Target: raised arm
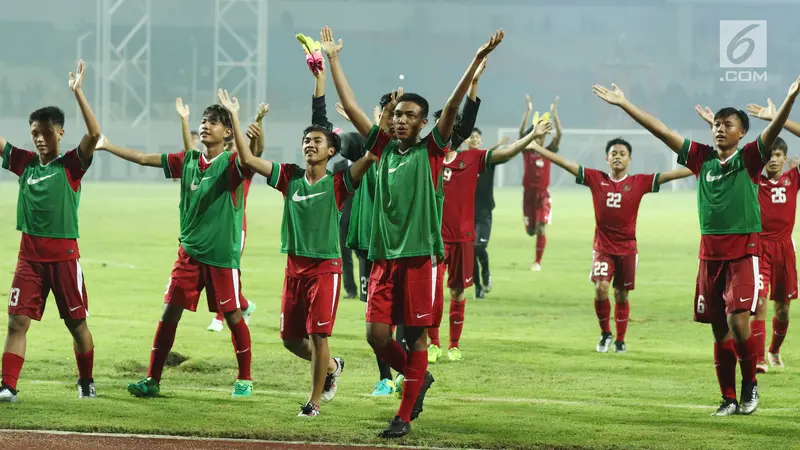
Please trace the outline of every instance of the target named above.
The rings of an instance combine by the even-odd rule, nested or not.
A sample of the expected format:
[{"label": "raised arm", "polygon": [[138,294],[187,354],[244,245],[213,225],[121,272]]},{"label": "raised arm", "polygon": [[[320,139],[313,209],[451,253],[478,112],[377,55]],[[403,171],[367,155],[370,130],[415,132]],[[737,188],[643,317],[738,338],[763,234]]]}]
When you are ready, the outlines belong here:
[{"label": "raised arm", "polygon": [[[240,165],[245,168],[250,169],[268,178],[272,173],[272,163],[268,161],[255,156],[249,146],[241,129],[240,120],[238,115],[239,107],[238,100],[234,97],[230,97],[226,90],[218,89],[218,96],[220,103],[230,114],[236,150],[237,151]],[[260,134],[260,131],[258,127],[249,128],[247,133]]]},{"label": "raised arm", "polygon": [[494,147],[489,148],[489,151],[495,151],[502,147],[506,146],[508,143],[509,139],[507,136],[503,136],[498,143],[493,146]]},{"label": "raised arm", "polygon": [[179,96],[176,100],[176,110],[181,120],[181,131],[184,148],[184,150],[193,150],[194,145],[191,133],[189,118],[190,116],[190,111],[189,107],[183,104],[182,100]]},{"label": "raised arm", "polygon": [[[771,99],[767,99],[768,105],[766,107],[754,104],[747,104],[747,111],[750,115],[760,119],[769,121],[773,120],[777,112],[777,108]],[[784,125],[785,129],[794,135],[800,137],[800,123],[795,122],[787,119]]]},{"label": "raised arm", "polygon": [[525,96],[526,100],[526,109],[521,122],[520,126],[519,135],[519,139],[524,137],[530,114],[532,112],[533,106],[532,101],[530,95],[526,94]]},{"label": "raised arm", "polygon": [[503,41],[504,33],[502,29],[493,34],[488,42],[482,45],[478,50],[475,56],[459,82],[447,101],[442,111],[442,115],[436,123],[436,127],[440,136],[445,143],[450,139],[460,105],[470,86],[476,72],[487,56]]},{"label": "raised arm", "polygon": [[800,77],[798,77],[791,86],[784,101],[778,109],[775,116],[763,131],[760,136],[761,142],[765,149],[771,149],[775,140],[787,121],[793,105],[800,91]]},{"label": "raised arm", "polygon": [[659,185],[662,185],[671,181],[688,177],[694,175],[692,171],[687,168],[683,167],[677,169],[665,172],[660,173],[658,180]]},{"label": "raised arm", "polygon": [[113,144],[104,136],[101,135],[95,149],[109,152],[122,159],[142,166],[162,168],[161,162],[162,156],[161,154],[150,154],[139,151],[126,148]]},{"label": "raised arm", "polygon": [[344,108],[345,112],[356,129],[362,136],[367,137],[372,127],[373,123],[362,109],[358,106],[353,92],[344,74],[340,61],[339,54],[343,47],[343,41],[334,42],[333,35],[331,29],[326,26],[321,30],[321,42],[323,51],[328,58],[330,71],[340,100]]},{"label": "raised arm", "polygon": [[564,169],[574,176],[578,177],[579,166],[576,162],[568,160],[556,153],[550,151],[535,142],[530,143],[534,147],[534,151],[546,159]]},{"label": "raised arm", "polygon": [[711,127],[713,128],[714,114],[710,107],[706,106],[704,107],[699,104],[695,106],[695,110],[700,117],[702,119]]},{"label": "raised arm", "polygon": [[552,131],[553,127],[552,123],[549,121],[541,121],[535,125],[534,129],[525,136],[508,146],[501,149],[495,150],[491,153],[491,157],[490,162],[494,164],[501,164],[508,161],[518,154],[524,149],[529,146],[534,139],[540,136],[543,136]]},{"label": "raised arm", "polygon": [[70,72],[69,77],[69,86],[75,95],[78,104],[82,114],[87,130],[79,145],[79,151],[83,160],[88,164],[92,157],[101,136],[101,132],[99,124],[82,90],[82,85],[85,73],[85,63],[81,59],[78,64],[77,73]]},{"label": "raised arm", "polygon": [[594,85],[592,89],[594,94],[608,103],[612,105],[618,106],[622,109],[632,118],[643,127],[669,147],[672,151],[679,154],[681,152],[685,139],[675,131],[671,129],[659,120],[650,114],[640,109],[625,98],[623,91],[614,84],[611,84],[611,90],[599,85]]},{"label": "raised arm", "polygon": [[261,157],[265,148],[265,142],[262,122],[269,110],[269,105],[262,103],[259,106],[255,121],[253,122],[258,126],[259,132],[255,139],[250,138],[250,146],[251,150],[256,157]]},{"label": "raised arm", "polygon": [[557,104],[560,97],[556,96],[550,108],[551,116],[553,119],[554,129],[554,133],[552,141],[552,148],[557,151],[559,148],[560,142],[562,135],[562,131],[560,119],[558,115],[557,108]]}]

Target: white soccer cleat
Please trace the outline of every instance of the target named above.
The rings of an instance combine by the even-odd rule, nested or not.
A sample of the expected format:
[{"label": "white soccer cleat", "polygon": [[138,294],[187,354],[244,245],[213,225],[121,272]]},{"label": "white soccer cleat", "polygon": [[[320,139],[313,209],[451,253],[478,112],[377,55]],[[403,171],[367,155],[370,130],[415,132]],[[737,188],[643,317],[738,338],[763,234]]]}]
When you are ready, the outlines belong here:
[{"label": "white soccer cleat", "polygon": [[596,347],[596,351],[602,353],[607,353],[612,342],[613,337],[611,333],[602,333],[599,341]]},{"label": "white soccer cleat", "polygon": [[780,369],[784,369],[785,367],[780,354],[778,353],[774,353],[768,352],[768,359],[769,363],[773,368]]},{"label": "white soccer cleat", "polygon": [[17,395],[11,389],[7,387],[3,387],[0,391],[0,403],[6,402],[7,403],[13,403],[17,401]]},{"label": "white soccer cleat", "polygon": [[532,268],[531,266],[531,271],[536,272],[540,272],[542,269],[541,264],[539,263],[533,263]]},{"label": "white soccer cleat", "polygon": [[335,372],[326,376],[323,392],[321,396],[322,401],[326,403],[332,401],[338,389],[339,380],[342,372],[344,368],[344,363],[343,359],[339,358],[334,358],[337,364],[337,368]]},{"label": "white soccer cleat", "polygon": [[224,325],[223,321],[215,319],[214,317],[211,322],[207,329],[207,331],[214,332],[220,332],[224,329]]},{"label": "white soccer cleat", "polygon": [[766,362],[763,361],[756,364],[756,372],[759,373],[767,373],[769,368]]}]

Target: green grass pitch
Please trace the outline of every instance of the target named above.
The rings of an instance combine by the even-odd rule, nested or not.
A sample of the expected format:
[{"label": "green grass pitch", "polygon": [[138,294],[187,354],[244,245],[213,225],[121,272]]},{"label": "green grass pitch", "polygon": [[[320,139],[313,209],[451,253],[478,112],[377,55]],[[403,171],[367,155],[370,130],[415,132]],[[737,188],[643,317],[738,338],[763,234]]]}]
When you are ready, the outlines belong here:
[{"label": "green grass pitch", "polygon": [[[789,448],[797,445],[796,437],[800,427],[800,353],[796,349],[800,330],[792,327],[782,350],[788,370],[759,376],[763,402],[753,417],[709,418],[720,398],[713,367],[711,329],[691,321],[699,237],[694,192],[663,193],[646,196],[637,221],[640,257],[625,356],[593,352],[599,333],[593,309],[593,287],[588,281],[594,223],[589,190],[554,191],[552,219],[542,273],[529,271],[535,244],[522,230],[521,189],[498,190],[490,252],[494,289],[483,301],[468,300],[462,347],[466,360],[458,364],[442,362],[430,369],[438,379],[429,393],[424,413],[413,425],[412,434],[400,443],[419,445],[498,448]],[[259,306],[252,320],[254,398],[234,401],[230,396],[236,368],[229,333],[207,333],[208,311],[184,314],[173,350],[191,358],[181,366],[164,371],[161,399],[143,400],[130,397],[124,386],[144,375],[168,277],[176,255],[178,223],[178,184],[85,184],[81,208],[81,253],[90,302],[89,324],[96,343],[95,379],[100,397],[95,401],[78,401],[74,385],[77,373],[69,335],[51,302],[41,323],[34,323],[28,335],[28,351],[19,386],[21,402],[0,406],[0,428],[18,428],[193,435],[378,444],[377,434],[394,415],[398,400],[368,396],[377,378],[374,357],[365,340],[364,303],[342,299],[331,343],[332,354],[346,358],[347,365],[336,400],[322,406],[322,415],[309,421],[295,417],[309,390],[310,367],[283,349],[278,334],[280,300],[285,257],[278,253],[282,198],[259,179],[254,184],[248,203],[249,228],[243,266],[244,294]],[[10,287],[20,235],[15,230],[16,183],[0,183],[0,231],[0,286]],[[441,334],[444,342],[448,335],[446,321]]]}]

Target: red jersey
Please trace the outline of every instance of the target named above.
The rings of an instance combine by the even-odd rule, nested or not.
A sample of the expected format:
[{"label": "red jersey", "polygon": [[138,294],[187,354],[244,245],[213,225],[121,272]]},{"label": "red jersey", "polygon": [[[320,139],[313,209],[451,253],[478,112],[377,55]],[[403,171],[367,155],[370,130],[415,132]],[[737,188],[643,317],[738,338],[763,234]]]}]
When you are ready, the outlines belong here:
[{"label": "red jersey", "polygon": [[[544,191],[548,189],[550,181],[551,162],[534,152],[527,150],[523,152],[523,163],[524,167],[523,182],[524,189],[538,191]],[[545,148],[553,152],[557,151],[552,142]]]},{"label": "red jersey", "polygon": [[445,196],[442,223],[442,236],[443,242],[451,243],[470,242],[475,240],[474,219],[474,213],[475,193],[477,188],[478,175],[488,168],[491,152],[486,150],[469,149],[464,151],[456,152],[453,160],[448,163],[446,155],[443,165],[444,192]]},{"label": "red jersey", "polygon": [[759,201],[761,213],[762,230],[759,237],[765,240],[774,241],[781,241],[790,239],[795,223],[797,199],[800,186],[800,169],[794,168],[783,173],[776,182],[761,174],[759,185]]},{"label": "red jersey", "polygon": [[614,180],[606,173],[580,166],[576,182],[590,188],[593,200],[596,223],[593,250],[610,255],[629,255],[637,252],[636,237],[636,222],[641,200],[644,195],[651,192],[658,192],[660,186],[658,182],[659,174],[646,174],[628,175],[619,180]]}]

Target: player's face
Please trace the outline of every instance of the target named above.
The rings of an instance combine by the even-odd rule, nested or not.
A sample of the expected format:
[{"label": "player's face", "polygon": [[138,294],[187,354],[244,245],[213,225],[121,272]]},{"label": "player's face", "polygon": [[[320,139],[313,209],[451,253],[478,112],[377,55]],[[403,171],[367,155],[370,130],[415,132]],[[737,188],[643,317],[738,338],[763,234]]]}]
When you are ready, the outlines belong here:
[{"label": "player's face", "polygon": [[773,149],[771,153],[770,159],[766,167],[768,173],[771,174],[779,173],[782,169],[786,161],[786,155],[782,149]]},{"label": "player's face", "polygon": [[312,131],[303,138],[302,149],[306,163],[311,164],[324,163],[335,154],[335,148],[329,147],[326,135],[319,131]]},{"label": "player's face", "polygon": [[198,132],[199,132],[200,142],[207,147],[223,143],[230,136],[232,136],[232,129],[227,127],[214,115],[205,115],[202,120]]},{"label": "player's face", "polygon": [[716,146],[721,149],[728,149],[736,147],[746,133],[743,128],[740,120],[735,114],[727,117],[723,117],[715,119],[712,130]]},{"label": "player's face", "polygon": [[630,162],[631,156],[628,150],[624,145],[616,144],[609,151],[607,155],[607,160],[612,170],[617,171],[624,171]]},{"label": "player's face", "polygon": [[48,121],[33,121],[30,125],[30,129],[32,141],[40,155],[46,156],[57,153],[59,147],[59,143],[64,134],[64,130],[59,125],[54,125]]},{"label": "player's face", "polygon": [[481,134],[476,131],[474,131],[466,141],[469,148],[474,149],[480,148],[482,144],[482,138]]},{"label": "player's face", "polygon": [[394,134],[397,139],[403,140],[418,136],[423,127],[427,124],[427,119],[423,118],[421,108],[418,104],[406,101],[398,103],[395,109],[392,121],[394,128]]}]

